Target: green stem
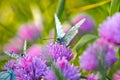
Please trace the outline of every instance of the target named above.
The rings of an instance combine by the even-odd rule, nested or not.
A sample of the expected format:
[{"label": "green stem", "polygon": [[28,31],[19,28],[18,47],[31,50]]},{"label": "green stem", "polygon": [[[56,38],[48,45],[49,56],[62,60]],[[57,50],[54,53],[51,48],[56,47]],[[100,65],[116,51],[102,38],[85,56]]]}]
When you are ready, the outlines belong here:
[{"label": "green stem", "polygon": [[87,79],[87,77],[86,77],[82,75],[81,74],[80,78],[85,79]]},{"label": "green stem", "polygon": [[65,5],[65,0],[59,0],[58,6],[57,9],[57,15],[60,20],[60,18],[63,12]]},{"label": "green stem", "polygon": [[118,47],[118,52],[119,58],[120,60],[120,47]]},{"label": "green stem", "polygon": [[120,4],[120,0],[113,0],[111,1],[110,12],[110,16],[111,16],[115,13],[119,11]]},{"label": "green stem", "polygon": [[57,77],[57,80],[66,80],[65,76],[64,76],[58,68],[53,64],[51,65],[53,66],[51,66],[54,72]]},{"label": "green stem", "polygon": [[101,71],[100,73],[101,79],[99,80],[106,80],[106,75],[104,71]]},{"label": "green stem", "polygon": [[107,80],[113,80],[111,79],[106,75]]}]

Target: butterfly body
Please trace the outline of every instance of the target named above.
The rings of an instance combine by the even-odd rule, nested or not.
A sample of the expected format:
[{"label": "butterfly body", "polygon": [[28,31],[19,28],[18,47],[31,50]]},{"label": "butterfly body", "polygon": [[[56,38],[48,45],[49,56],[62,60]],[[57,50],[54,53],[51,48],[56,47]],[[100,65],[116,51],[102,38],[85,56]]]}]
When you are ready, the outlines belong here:
[{"label": "butterfly body", "polygon": [[61,44],[64,44],[65,46],[66,42],[64,38],[57,38],[57,42]]}]

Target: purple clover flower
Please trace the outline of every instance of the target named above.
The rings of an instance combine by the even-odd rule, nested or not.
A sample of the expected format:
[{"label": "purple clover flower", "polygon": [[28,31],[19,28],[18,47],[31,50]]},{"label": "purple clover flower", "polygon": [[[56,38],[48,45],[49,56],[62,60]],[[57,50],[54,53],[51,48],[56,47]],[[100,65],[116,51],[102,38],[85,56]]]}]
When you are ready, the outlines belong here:
[{"label": "purple clover flower", "polygon": [[47,47],[48,52],[50,55],[55,61],[59,58],[63,59],[61,58],[64,57],[69,61],[73,58],[73,56],[72,52],[70,48],[65,46],[66,45],[62,45],[56,42],[57,43],[50,43]]},{"label": "purple clover flower", "polygon": [[15,60],[12,60],[8,61],[8,62],[4,67],[3,69],[9,70],[7,69],[14,69],[12,70],[16,69],[17,61]]},{"label": "purple clover flower", "polygon": [[106,69],[113,65],[117,60],[116,54],[112,46],[111,46],[106,43],[101,39],[99,40],[97,40],[94,44],[89,46],[87,49],[87,51],[86,49],[81,57],[80,55],[80,65],[82,69],[87,70],[96,70],[100,64],[99,65],[100,61],[102,61],[103,59],[104,63],[102,66],[103,67],[107,68]]},{"label": "purple clover flower", "polygon": [[[65,57],[64,56],[61,60],[60,58],[56,60],[58,61],[55,63],[58,68],[67,80],[79,80],[80,78],[81,73],[79,72],[78,67],[75,67],[72,63],[72,65],[67,61]],[[51,77],[51,80],[57,80],[57,76],[55,74],[52,70],[53,69],[49,69],[45,76],[45,80],[49,80]]]},{"label": "purple clover flower", "polygon": [[[11,66],[13,69],[16,76],[16,79],[19,80],[38,80],[42,79],[43,76],[45,76],[45,73],[47,69],[47,65],[46,65],[45,61],[44,61],[38,57],[24,56],[25,57],[21,57],[18,62],[16,61],[17,62],[11,61],[7,64],[6,64],[4,68],[7,69],[11,69]],[[12,64],[12,66],[10,65]],[[17,64],[14,64],[15,63]]]},{"label": "purple clover flower", "polygon": [[99,32],[100,37],[101,37],[108,41],[109,42],[113,43],[117,45],[119,45],[120,43],[120,13],[117,13],[111,17],[109,17],[105,20],[107,21],[102,22],[104,23],[100,25]]},{"label": "purple clover flower", "polygon": [[83,34],[80,32],[91,32],[95,26],[93,19],[86,15],[79,15],[73,22],[74,25],[78,23],[78,22],[84,18],[86,19],[85,21],[81,26],[80,28],[79,26],[78,33],[79,35]]}]

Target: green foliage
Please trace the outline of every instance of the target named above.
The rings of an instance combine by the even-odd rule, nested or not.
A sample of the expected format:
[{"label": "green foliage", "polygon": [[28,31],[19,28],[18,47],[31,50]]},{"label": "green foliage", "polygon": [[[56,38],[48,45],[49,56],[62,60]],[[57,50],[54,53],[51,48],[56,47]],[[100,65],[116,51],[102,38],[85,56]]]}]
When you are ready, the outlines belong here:
[{"label": "green foliage", "polygon": [[92,40],[94,40],[98,38],[97,36],[91,34],[87,34],[82,37],[81,38],[77,43],[75,47],[76,51],[79,52],[79,51],[84,45],[88,43]]},{"label": "green foliage", "polygon": [[89,42],[89,45],[92,40],[92,42],[98,38],[98,36],[91,34],[87,34],[83,36],[82,36],[78,42],[77,42],[73,48],[74,53],[76,53],[75,56],[71,62],[72,62],[76,65],[79,65],[79,57],[83,52],[85,50],[86,46],[89,46],[87,45]]},{"label": "green foliage", "polygon": [[113,0],[111,1],[110,12],[111,17],[114,13],[119,12],[120,2],[120,0]]}]

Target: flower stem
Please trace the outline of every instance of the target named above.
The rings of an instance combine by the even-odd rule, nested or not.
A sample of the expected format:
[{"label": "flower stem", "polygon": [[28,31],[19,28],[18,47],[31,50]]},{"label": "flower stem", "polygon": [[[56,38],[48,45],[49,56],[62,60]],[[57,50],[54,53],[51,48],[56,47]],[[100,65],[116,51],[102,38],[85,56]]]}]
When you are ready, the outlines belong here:
[{"label": "flower stem", "polygon": [[107,80],[113,80],[111,79],[106,75]]},{"label": "flower stem", "polygon": [[57,9],[57,14],[58,18],[60,18],[63,12],[65,5],[65,1],[67,0],[59,0],[58,6]]},{"label": "flower stem", "polygon": [[106,80],[106,75],[105,71],[101,71],[100,74],[100,80]]},{"label": "flower stem", "polygon": [[118,47],[118,51],[119,59],[120,61],[120,47]]},{"label": "flower stem", "polygon": [[111,16],[115,13],[119,11],[120,4],[119,6],[120,2],[120,0],[113,0],[111,1],[110,12],[110,16]]}]

